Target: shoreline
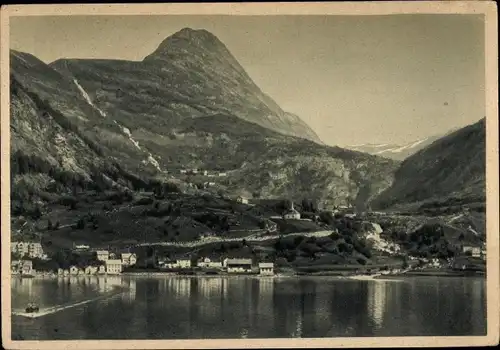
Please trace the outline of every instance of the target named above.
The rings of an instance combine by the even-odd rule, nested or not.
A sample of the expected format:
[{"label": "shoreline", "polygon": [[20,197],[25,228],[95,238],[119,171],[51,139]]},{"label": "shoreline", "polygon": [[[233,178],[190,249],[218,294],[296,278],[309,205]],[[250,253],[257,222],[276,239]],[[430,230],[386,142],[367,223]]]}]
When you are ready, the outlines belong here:
[{"label": "shoreline", "polygon": [[168,271],[142,271],[132,272],[134,271],[123,272],[119,274],[103,274],[81,275],[68,275],[38,274],[33,276],[11,275],[12,278],[27,279],[72,279],[79,278],[113,278],[125,276],[140,277],[192,277],[196,278],[203,277],[209,278],[220,277],[244,277],[265,278],[288,277],[335,277],[362,280],[366,280],[417,277],[468,277],[479,277],[486,278],[486,272],[455,271],[447,270],[410,271],[386,274],[382,273],[368,274],[357,273],[340,270],[327,270],[323,271],[307,272],[300,271],[281,273],[277,273],[273,275],[261,275],[257,273],[232,273],[222,272],[214,274],[201,272],[183,273]]}]

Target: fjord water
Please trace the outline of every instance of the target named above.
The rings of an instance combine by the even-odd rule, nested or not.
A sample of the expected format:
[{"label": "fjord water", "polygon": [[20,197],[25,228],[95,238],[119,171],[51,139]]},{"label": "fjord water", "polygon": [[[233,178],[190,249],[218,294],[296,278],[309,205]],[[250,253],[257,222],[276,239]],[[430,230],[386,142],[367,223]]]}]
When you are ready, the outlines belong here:
[{"label": "fjord water", "polygon": [[[324,277],[255,278],[249,277],[135,277],[128,276],[47,279],[12,279],[12,311],[21,310],[30,301],[37,301],[42,311],[57,305],[67,308],[35,318],[12,315],[12,336],[14,340],[103,339],[163,339],[311,337],[401,336],[431,336],[486,335],[486,315],[485,280],[481,278],[415,277],[392,281],[352,280]],[[72,305],[85,300],[93,301],[72,307]],[[124,289],[113,289],[120,284]]]}]

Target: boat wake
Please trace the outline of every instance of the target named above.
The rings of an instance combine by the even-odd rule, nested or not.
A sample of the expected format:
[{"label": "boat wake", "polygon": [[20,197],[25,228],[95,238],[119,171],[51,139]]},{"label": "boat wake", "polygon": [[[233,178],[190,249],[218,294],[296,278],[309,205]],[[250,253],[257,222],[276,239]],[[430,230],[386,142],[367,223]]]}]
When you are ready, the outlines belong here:
[{"label": "boat wake", "polygon": [[48,315],[71,308],[72,308],[93,302],[99,300],[110,298],[119,294],[115,292],[115,293],[107,295],[103,295],[90,299],[82,301],[67,305],[62,305],[45,308],[40,309],[38,312],[29,313],[22,310],[12,310],[12,315],[18,316],[35,319],[41,317]]}]

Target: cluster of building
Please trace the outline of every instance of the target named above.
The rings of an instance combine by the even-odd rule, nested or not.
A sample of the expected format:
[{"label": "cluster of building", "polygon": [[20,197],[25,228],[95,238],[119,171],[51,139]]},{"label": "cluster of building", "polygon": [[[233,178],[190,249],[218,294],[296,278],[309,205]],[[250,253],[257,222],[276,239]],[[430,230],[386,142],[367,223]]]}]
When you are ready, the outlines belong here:
[{"label": "cluster of building", "polygon": [[193,265],[190,258],[179,259],[172,261],[160,260],[159,264],[161,268],[170,269],[187,269],[195,267],[203,269],[207,269],[225,271],[228,273],[257,273],[261,275],[274,275],[274,263],[270,262],[260,262],[256,265],[254,265],[252,259],[246,258],[226,258],[222,260],[216,258],[205,257],[198,259]]},{"label": "cluster of building", "polygon": [[[92,275],[101,274],[114,275],[122,273],[124,267],[133,266],[137,263],[137,257],[135,253],[125,252],[127,253],[121,253],[119,258],[117,255],[106,250],[96,250],[95,252],[97,259],[102,264],[98,265],[91,265],[80,268],[76,266],[72,266],[68,269],[58,269],[58,275],[68,276],[69,275],[73,276],[78,275]],[[77,246],[78,249],[88,249],[88,246]]]},{"label": "cluster of building", "polygon": [[33,268],[33,264],[31,260],[15,260],[11,261],[11,274],[15,275],[32,276],[35,274],[35,270]]},{"label": "cluster of building", "polygon": [[192,175],[201,175],[211,177],[217,177],[215,176],[222,177],[226,177],[228,173],[224,172],[216,172],[212,173],[206,170],[192,169],[181,169],[180,172],[181,174]]},{"label": "cluster of building", "polygon": [[48,257],[44,252],[41,243],[37,242],[13,241],[15,242],[11,242],[11,252],[16,254],[20,257],[38,258],[43,259],[47,259]]},{"label": "cluster of building", "polygon": [[[98,250],[92,251],[88,245],[77,245],[72,248],[77,252],[89,252],[95,255],[100,264],[86,266],[82,267],[72,266],[68,269],[58,268],[57,275],[82,275],[105,274],[120,274],[124,267],[132,266],[136,264],[137,260],[136,254],[128,252],[121,253],[119,257],[115,254],[111,253],[107,250]],[[21,260],[15,260],[11,261],[11,273],[15,275],[28,276],[34,276],[37,272],[33,267],[33,261],[28,258],[36,258],[49,259],[43,251],[42,247],[40,243],[24,242],[12,242],[11,251],[23,257],[28,257]]]},{"label": "cluster of building", "polygon": [[188,183],[189,186],[193,188],[203,189],[207,189],[207,188],[215,186],[217,184],[214,182],[206,182],[198,184],[192,183]]}]

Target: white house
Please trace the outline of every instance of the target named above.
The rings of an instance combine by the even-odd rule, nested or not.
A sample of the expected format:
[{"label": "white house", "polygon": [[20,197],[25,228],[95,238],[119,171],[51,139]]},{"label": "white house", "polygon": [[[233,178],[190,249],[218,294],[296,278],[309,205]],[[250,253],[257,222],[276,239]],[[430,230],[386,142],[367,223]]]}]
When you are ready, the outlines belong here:
[{"label": "white house", "polygon": [[28,255],[29,249],[29,243],[25,242],[19,242],[17,245],[17,252],[21,257],[25,257],[23,256]]},{"label": "white house", "polygon": [[191,266],[191,260],[189,259],[178,259],[176,262],[177,267],[182,268],[190,268]]},{"label": "white house", "polygon": [[84,273],[87,275],[93,275],[97,273],[98,269],[98,267],[96,266],[88,266],[86,267],[85,268]]},{"label": "white house", "polygon": [[260,275],[274,275],[274,263],[270,262],[262,262],[260,263],[259,264],[259,271]]},{"label": "white house", "polygon": [[181,169],[180,172],[182,174],[186,174],[187,172],[187,170],[183,169]]},{"label": "white house", "polygon": [[11,262],[11,273],[13,274],[17,274],[21,273],[22,269],[22,261],[18,260],[14,260],[12,261]]},{"label": "white house", "polygon": [[204,258],[199,260],[197,264],[199,267],[206,268],[217,268],[221,269],[222,267],[222,262],[215,259],[211,259],[207,257]]},{"label": "white house", "polygon": [[135,265],[137,261],[137,257],[136,254],[132,253],[122,253],[121,255],[122,265],[125,266],[131,266]]},{"label": "white house", "polygon": [[120,274],[122,271],[122,260],[118,259],[109,259],[105,261],[106,274]]},{"label": "white house", "polygon": [[252,270],[252,260],[250,259],[238,259],[233,258],[225,260],[225,263],[227,270],[228,273],[244,273],[251,272]]},{"label": "white house", "polygon": [[435,258],[433,258],[430,262],[430,266],[433,267],[440,267],[441,263],[440,265],[439,259]]},{"label": "white house", "polygon": [[30,257],[36,258],[40,258],[44,255],[42,247],[43,246],[39,243],[35,242],[31,242],[28,246],[28,253]]},{"label": "white house", "polygon": [[74,266],[71,266],[69,270],[70,275],[78,275],[79,271],[78,267]]},{"label": "white house", "polygon": [[58,268],[57,273],[59,276],[63,275],[64,274],[64,270],[62,268]]},{"label": "white house", "polygon": [[301,217],[300,213],[296,210],[294,208],[293,202],[290,210],[289,210],[283,215],[285,219],[297,219],[297,220],[301,218]]},{"label": "white house", "polygon": [[211,259],[207,257],[201,259],[197,262],[197,266],[199,267],[206,268],[208,267],[210,262],[211,262]]},{"label": "white house", "polygon": [[97,260],[102,261],[107,261],[109,258],[109,252],[106,250],[99,250],[97,251],[96,252],[97,256]]},{"label": "white house", "polygon": [[36,272],[35,271],[33,268],[33,264],[31,260],[23,260],[22,263],[21,273],[24,275],[32,275]]},{"label": "white house", "polygon": [[248,204],[248,199],[241,196],[237,197],[237,202],[240,203],[244,204]]},{"label": "white house", "polygon": [[104,265],[100,265],[97,272],[99,274],[105,274],[106,272],[106,266]]},{"label": "white house", "polygon": [[228,174],[224,172],[221,172],[217,175],[220,177],[226,177],[227,175]]},{"label": "white house", "polygon": [[13,241],[15,242],[11,242],[11,252],[16,253],[22,257],[27,255],[28,256],[32,258],[43,258],[44,254],[43,249],[41,244],[37,242],[19,242]]},{"label": "white house", "polygon": [[179,267],[178,266],[176,262],[165,262],[164,264],[163,262],[163,267],[171,269]]},{"label": "white house", "polygon": [[463,246],[463,253],[465,253],[470,252],[472,257],[480,257],[481,255],[481,249],[480,247],[468,246]]},{"label": "white house", "polygon": [[212,261],[210,262],[208,267],[211,268],[222,269],[222,262],[218,261]]}]

